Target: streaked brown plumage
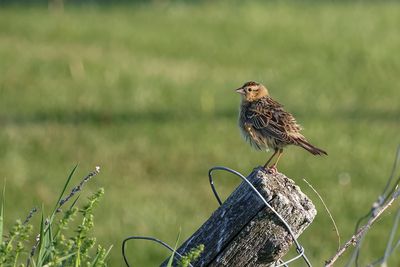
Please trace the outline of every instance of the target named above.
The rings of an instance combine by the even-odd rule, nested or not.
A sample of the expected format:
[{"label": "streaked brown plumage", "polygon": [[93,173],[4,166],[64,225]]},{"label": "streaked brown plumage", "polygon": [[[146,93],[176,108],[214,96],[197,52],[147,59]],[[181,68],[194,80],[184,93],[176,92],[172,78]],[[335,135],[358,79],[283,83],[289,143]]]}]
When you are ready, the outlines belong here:
[{"label": "streaked brown plumage", "polygon": [[288,112],[286,112],[281,104],[271,98],[266,87],[254,81],[250,81],[245,83],[242,87],[236,89],[236,92],[242,95],[242,100],[240,109],[239,124],[242,133],[246,140],[248,140],[253,147],[260,150],[274,149],[274,153],[268,160],[264,166],[266,169],[272,159],[278,154],[276,161],[268,168],[275,171],[277,164],[283,152],[283,148],[288,145],[296,145],[305,149],[314,155],[328,155],[325,151],[310,144],[300,132],[302,128],[297,123],[294,117]]}]

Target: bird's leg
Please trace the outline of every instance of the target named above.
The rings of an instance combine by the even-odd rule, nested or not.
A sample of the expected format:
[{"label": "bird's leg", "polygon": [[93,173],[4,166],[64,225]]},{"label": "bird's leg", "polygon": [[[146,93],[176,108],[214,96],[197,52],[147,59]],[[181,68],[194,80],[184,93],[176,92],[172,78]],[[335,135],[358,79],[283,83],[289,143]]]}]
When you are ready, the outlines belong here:
[{"label": "bird's leg", "polygon": [[279,160],[283,153],[283,149],[279,149],[279,152],[276,160],[274,164],[273,163],[269,169],[270,172],[272,173],[276,173],[277,171],[277,165]]},{"label": "bird's leg", "polygon": [[265,164],[264,167],[266,169],[268,169],[268,165],[274,157],[278,152],[278,148],[277,150],[276,148],[273,154],[268,160]]}]

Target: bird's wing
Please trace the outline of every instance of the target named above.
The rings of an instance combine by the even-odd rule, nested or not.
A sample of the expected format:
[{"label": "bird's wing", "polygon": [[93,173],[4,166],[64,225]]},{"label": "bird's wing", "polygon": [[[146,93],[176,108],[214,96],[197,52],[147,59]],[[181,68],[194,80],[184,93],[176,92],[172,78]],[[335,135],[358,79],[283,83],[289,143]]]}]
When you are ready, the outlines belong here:
[{"label": "bird's wing", "polygon": [[284,110],[282,105],[277,102],[269,97],[260,99],[259,101],[253,103],[246,113],[246,117],[249,123],[251,123],[254,128],[263,132],[268,135],[281,141],[285,143],[293,143],[293,135],[299,134],[300,126],[296,122],[293,116],[289,113]]}]

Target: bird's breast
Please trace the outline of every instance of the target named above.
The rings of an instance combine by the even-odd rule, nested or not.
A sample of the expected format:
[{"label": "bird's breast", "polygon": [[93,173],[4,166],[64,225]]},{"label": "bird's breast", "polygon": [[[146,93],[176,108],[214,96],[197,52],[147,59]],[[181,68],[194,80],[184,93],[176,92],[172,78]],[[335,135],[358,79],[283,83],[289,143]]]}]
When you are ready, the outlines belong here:
[{"label": "bird's breast", "polygon": [[240,125],[241,133],[245,140],[249,142],[252,147],[259,150],[267,150],[267,151],[272,148],[275,149],[276,146],[277,148],[277,144],[275,139],[268,136],[264,136],[261,131],[254,128],[251,124],[245,123],[240,123]]}]

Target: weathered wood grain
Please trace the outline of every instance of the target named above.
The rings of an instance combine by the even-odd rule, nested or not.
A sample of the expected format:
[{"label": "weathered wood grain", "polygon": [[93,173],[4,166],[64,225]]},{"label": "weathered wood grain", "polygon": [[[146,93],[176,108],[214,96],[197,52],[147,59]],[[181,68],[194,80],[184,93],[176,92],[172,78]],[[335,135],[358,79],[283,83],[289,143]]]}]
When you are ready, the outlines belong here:
[{"label": "weathered wood grain", "polygon": [[[182,254],[199,245],[204,243],[205,249],[198,260],[192,263],[193,266],[266,266],[276,261],[286,254],[293,242],[292,238],[284,225],[279,219],[258,197],[244,181],[236,189],[228,198],[211,216],[177,251]],[[254,170],[248,177],[249,181],[256,187],[269,203],[290,225],[294,234],[298,236],[310,225],[316,214],[314,205],[293,181],[282,174],[269,174],[261,167]],[[161,266],[167,265],[165,261]]]}]

